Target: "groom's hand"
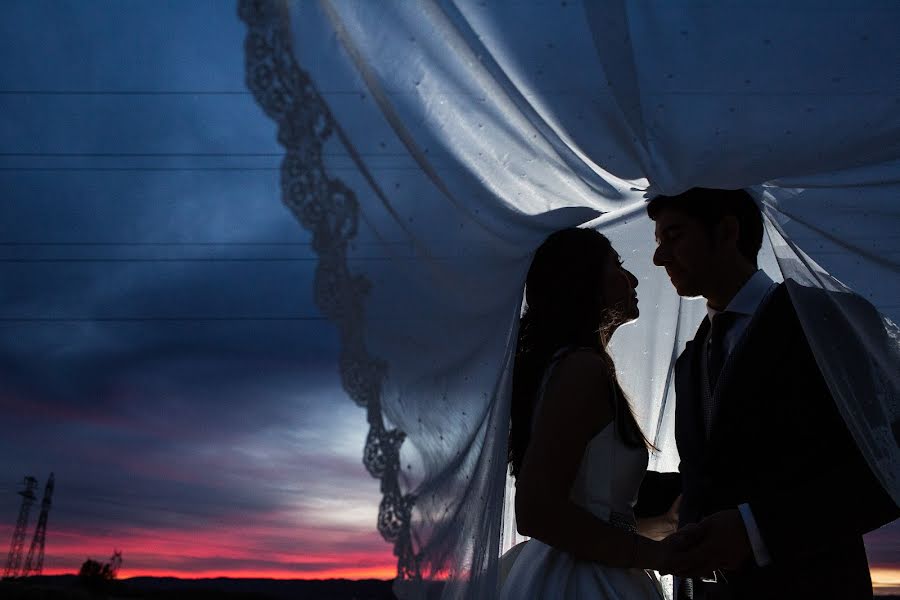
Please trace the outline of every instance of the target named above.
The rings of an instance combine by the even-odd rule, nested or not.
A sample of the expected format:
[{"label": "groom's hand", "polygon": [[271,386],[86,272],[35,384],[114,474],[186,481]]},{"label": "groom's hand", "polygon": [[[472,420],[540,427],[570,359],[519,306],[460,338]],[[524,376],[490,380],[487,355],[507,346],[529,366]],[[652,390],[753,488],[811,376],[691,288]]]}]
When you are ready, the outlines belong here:
[{"label": "groom's hand", "polygon": [[[672,566],[674,574],[684,576],[700,576],[707,575],[718,569],[733,570],[739,568],[752,559],[752,550],[743,520],[737,508],[715,513],[689,529],[685,530],[683,549],[673,557]],[[679,537],[680,532],[673,537]]]},{"label": "groom's hand", "polygon": [[702,533],[697,524],[690,524],[669,535],[659,542],[660,546],[663,550],[663,560],[657,570],[664,574],[681,574],[686,564],[692,564],[698,560],[697,549],[703,538]]}]

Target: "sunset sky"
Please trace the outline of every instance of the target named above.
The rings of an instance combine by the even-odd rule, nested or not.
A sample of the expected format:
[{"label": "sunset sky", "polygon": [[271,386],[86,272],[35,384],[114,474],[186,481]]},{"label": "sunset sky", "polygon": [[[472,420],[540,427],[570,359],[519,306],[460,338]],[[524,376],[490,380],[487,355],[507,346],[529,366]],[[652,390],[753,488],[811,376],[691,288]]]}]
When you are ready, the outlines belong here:
[{"label": "sunset sky", "polygon": [[[244,87],[243,27],[233,3],[220,0],[99,2],[5,1],[0,30],[0,272],[0,541],[4,558],[22,498],[17,495],[27,474],[39,478],[38,497],[51,471],[57,476],[46,544],[45,573],[75,572],[87,557],[106,560],[115,548],[123,551],[123,577],[143,575],[305,578],[392,578],[396,559],[375,528],[380,489],[361,464],[366,415],[341,390],[336,367],[338,336],[311,303],[314,258],[307,235],[281,203],[278,176],[280,153],[273,126]],[[896,523],[866,538],[876,580],[900,583],[900,527]]]}]

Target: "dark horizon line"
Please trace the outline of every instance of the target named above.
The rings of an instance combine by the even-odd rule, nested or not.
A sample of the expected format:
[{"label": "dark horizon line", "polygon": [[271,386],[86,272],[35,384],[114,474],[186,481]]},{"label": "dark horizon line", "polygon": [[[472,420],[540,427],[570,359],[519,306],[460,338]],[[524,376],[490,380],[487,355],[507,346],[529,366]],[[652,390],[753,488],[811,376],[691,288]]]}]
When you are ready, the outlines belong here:
[{"label": "dark horizon line", "polygon": [[[244,581],[268,581],[301,582],[345,581],[364,582],[369,582],[373,581],[382,582],[394,581],[394,579],[365,578],[357,579],[344,577],[338,578],[285,578],[263,577],[233,577],[229,576],[209,577],[199,577],[195,578],[171,576],[136,576],[132,577],[118,578],[114,581],[126,582],[137,580],[151,579],[156,580],[201,581],[221,581],[225,580]],[[72,573],[45,575],[36,575],[9,577],[0,578],[0,582],[5,581],[25,581],[33,579],[78,578],[78,573]]]}]

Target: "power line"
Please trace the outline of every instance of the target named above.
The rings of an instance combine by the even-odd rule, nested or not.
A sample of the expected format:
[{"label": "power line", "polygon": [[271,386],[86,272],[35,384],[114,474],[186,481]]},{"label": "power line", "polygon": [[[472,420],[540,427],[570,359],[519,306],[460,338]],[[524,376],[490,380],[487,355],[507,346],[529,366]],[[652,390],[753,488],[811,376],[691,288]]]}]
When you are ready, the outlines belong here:
[{"label": "power line", "polygon": [[[319,257],[224,257],[186,258],[182,257],[148,258],[66,258],[0,258],[0,264],[11,263],[36,264],[45,263],[179,263],[183,262],[188,263],[194,262],[198,263],[259,262],[317,262]],[[366,257],[358,259],[367,261],[392,260],[391,258],[373,257]]]},{"label": "power line", "polygon": [[[7,264],[39,265],[44,264],[151,264],[182,263],[310,263],[319,262],[319,256],[264,256],[258,257],[243,256],[239,257],[190,257],[112,258],[79,258],[63,257],[41,258],[0,258],[0,265]],[[411,261],[419,259],[419,256],[348,256],[347,261],[351,263],[369,263]],[[434,262],[453,261],[472,256],[430,256],[427,261]]]},{"label": "power line", "polygon": [[[159,316],[87,317],[72,316],[68,317],[37,316],[33,317],[0,317],[0,324],[50,324],[105,323],[109,324],[120,323],[198,323],[209,322],[213,323],[224,322],[270,322],[274,323],[285,322],[330,322],[329,318],[322,316],[251,316],[196,316],[174,317]],[[369,322],[376,322],[394,321],[401,322],[420,321],[430,324],[445,321],[441,318],[431,316],[403,317],[368,317]],[[491,318],[487,315],[479,318]]]},{"label": "power line", "polygon": [[[237,241],[187,242],[113,242],[71,241],[67,242],[59,241],[39,241],[5,242],[0,241],[0,247],[44,247],[48,246],[69,247],[215,247],[224,246],[247,247],[312,247],[312,242],[241,242]],[[385,242],[373,242],[355,241],[348,244],[352,246],[389,246],[404,245],[409,246],[410,242],[401,241]]]},{"label": "power line", "polygon": [[[738,89],[684,89],[646,90],[649,95],[727,97],[832,97],[837,96],[844,97],[893,96],[896,92],[891,89],[861,89],[849,90],[843,89],[825,90],[778,90]],[[0,96],[144,96],[152,97],[165,96],[251,96],[252,92],[245,90],[122,90],[108,89],[88,90],[66,89],[9,89],[0,91]],[[542,90],[538,93],[523,94],[527,98],[550,96],[581,96],[589,98],[597,94],[594,89],[574,89]],[[475,99],[484,102],[488,101],[485,94],[462,91],[449,88],[445,91],[435,92],[434,97],[459,97]],[[363,99],[368,98],[368,94],[358,89],[345,90],[335,89],[318,91],[321,96],[357,96]],[[397,96],[420,95],[419,89],[387,89],[387,95]]]},{"label": "power line", "polygon": [[0,242],[0,247],[64,246],[66,247],[73,246],[77,247],[86,246],[113,247],[174,247],[181,246],[190,247],[194,246],[201,247],[230,246],[300,246],[307,247],[312,246],[311,242],[231,242],[227,241],[217,242],[99,242],[79,241],[65,242],[43,241],[27,241],[23,242]]},{"label": "power line", "polygon": [[[159,96],[253,96],[249,90],[158,90],[142,89],[126,90],[106,89],[88,90],[66,89],[9,89],[0,91],[0,96],[144,96],[154,97]],[[345,90],[335,89],[333,90],[321,90],[317,93],[323,96],[357,96],[363,99],[368,97],[367,93],[358,89],[349,89]],[[453,91],[440,94],[444,96],[457,96],[483,99],[485,94],[466,92]],[[418,95],[420,91],[412,89],[390,90],[391,95]],[[562,94],[566,95],[577,94],[585,95],[585,90],[564,90],[556,92],[544,92],[550,94]]]},{"label": "power line", "polygon": [[[247,263],[270,262],[274,263],[307,262],[319,262],[319,257],[164,257],[142,258],[85,258],[56,257],[52,258],[0,258],[0,264],[28,264],[79,263]],[[405,256],[383,257],[378,256],[374,257],[347,257],[348,262],[384,262],[408,260],[415,260],[419,257],[411,256]],[[430,261],[452,260],[458,257],[429,257]]]},{"label": "power line", "polygon": [[279,171],[281,167],[248,167],[244,166],[230,167],[223,167],[0,167],[0,172],[175,172],[214,171],[218,172],[227,171],[266,171],[270,172]]},{"label": "power line", "polygon": [[24,89],[20,90],[0,90],[0,96],[249,96],[251,92],[244,90],[114,90],[110,89],[104,90],[46,89]]},{"label": "power line", "polygon": [[136,158],[155,157],[283,157],[285,152],[156,152],[146,152],[142,153],[136,152],[0,152],[0,157],[34,157],[67,158],[80,157],[93,158],[116,157]]},{"label": "power line", "polygon": [[[149,158],[172,157],[207,157],[211,158],[234,157],[284,157],[285,151],[280,152],[0,152],[0,157],[19,157],[74,158]],[[382,156],[409,156],[404,152],[361,152],[361,156],[377,157]],[[350,154],[338,152],[325,152],[322,156],[333,157],[343,157],[350,158]]]},{"label": "power line", "polygon": [[[281,167],[224,166],[216,167],[158,167],[131,166],[127,167],[0,167],[0,172],[201,172],[205,171],[220,172],[275,172],[280,171]],[[418,166],[369,166],[372,171],[420,171]],[[359,170],[355,167],[346,167],[336,166],[329,168],[329,171],[343,171],[355,172]]]},{"label": "power line", "polygon": [[242,316],[214,317],[204,316],[182,317],[161,317],[153,316],[121,317],[42,317],[0,317],[0,323],[89,323],[93,322],[108,323],[157,322],[170,322],[174,323],[193,322],[289,322],[328,321],[325,317],[302,316],[290,317]]}]

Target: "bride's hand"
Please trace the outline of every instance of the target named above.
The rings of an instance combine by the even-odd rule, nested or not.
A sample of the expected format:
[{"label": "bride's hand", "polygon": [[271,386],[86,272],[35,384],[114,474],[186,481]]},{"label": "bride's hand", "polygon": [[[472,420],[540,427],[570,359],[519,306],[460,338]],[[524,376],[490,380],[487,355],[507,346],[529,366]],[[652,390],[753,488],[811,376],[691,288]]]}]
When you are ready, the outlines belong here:
[{"label": "bride's hand", "polygon": [[671,552],[666,557],[665,565],[675,574],[682,576],[702,576],[719,569],[733,570],[740,568],[752,560],[752,551],[743,521],[737,508],[714,513],[699,523],[686,526],[662,542]]},{"label": "bride's hand", "polygon": [[682,496],[680,493],[667,512],[661,516],[662,521],[668,527],[666,537],[677,530],[679,522],[679,513],[682,500]]},{"label": "bride's hand", "polygon": [[680,494],[673,503],[669,510],[664,514],[654,517],[639,519],[637,523],[638,532],[645,537],[658,541],[660,541],[673,534],[677,529],[679,521],[679,511],[682,498]]}]

